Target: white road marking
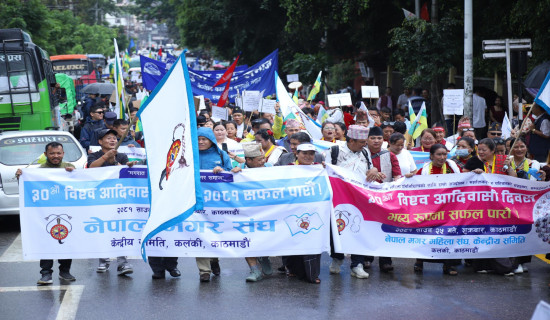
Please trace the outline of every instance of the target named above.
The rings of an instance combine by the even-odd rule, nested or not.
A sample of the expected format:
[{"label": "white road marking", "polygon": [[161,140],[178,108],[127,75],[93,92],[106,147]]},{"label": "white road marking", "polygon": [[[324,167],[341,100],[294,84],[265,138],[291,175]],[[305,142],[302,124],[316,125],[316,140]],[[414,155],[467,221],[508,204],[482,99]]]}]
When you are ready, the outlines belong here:
[{"label": "white road marking", "polygon": [[84,289],[84,285],[62,285],[60,286],[31,286],[9,287],[0,287],[0,293],[9,292],[17,292],[40,291],[66,291],[59,308],[56,318],[56,320],[71,320],[76,318],[76,314],[78,309],[79,302]]}]

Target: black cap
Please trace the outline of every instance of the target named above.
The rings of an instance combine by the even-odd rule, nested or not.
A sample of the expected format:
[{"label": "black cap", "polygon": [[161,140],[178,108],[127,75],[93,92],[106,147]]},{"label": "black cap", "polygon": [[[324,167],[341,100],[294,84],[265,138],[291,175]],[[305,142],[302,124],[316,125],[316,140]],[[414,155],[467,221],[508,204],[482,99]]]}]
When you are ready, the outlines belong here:
[{"label": "black cap", "polygon": [[383,136],[383,132],[381,128],[375,126],[370,128],[368,136]]},{"label": "black cap", "polygon": [[198,115],[196,119],[197,119],[197,123],[198,125],[203,124],[205,124],[207,121],[206,117],[202,115]]},{"label": "black cap", "polygon": [[118,135],[117,131],[116,131],[112,129],[103,129],[98,132],[98,140],[100,140],[106,135],[110,133],[111,133],[116,137]]}]

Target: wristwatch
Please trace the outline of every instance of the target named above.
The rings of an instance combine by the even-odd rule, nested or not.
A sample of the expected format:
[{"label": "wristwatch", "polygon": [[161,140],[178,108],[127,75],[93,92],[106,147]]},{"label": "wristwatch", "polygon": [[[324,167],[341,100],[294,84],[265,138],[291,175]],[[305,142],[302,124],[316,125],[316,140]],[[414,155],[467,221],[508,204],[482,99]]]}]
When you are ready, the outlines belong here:
[{"label": "wristwatch", "polygon": [[536,129],[534,127],[531,132],[534,134],[535,134]]}]

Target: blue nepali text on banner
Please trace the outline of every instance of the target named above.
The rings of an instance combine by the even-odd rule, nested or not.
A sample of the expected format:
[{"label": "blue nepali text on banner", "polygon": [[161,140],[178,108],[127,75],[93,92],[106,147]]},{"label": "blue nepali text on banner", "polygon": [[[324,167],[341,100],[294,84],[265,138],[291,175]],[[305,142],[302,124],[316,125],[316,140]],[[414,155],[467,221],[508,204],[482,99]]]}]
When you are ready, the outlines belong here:
[{"label": "blue nepali text on banner", "polygon": [[[326,173],[320,166],[246,169],[239,174],[202,172],[201,176],[205,207],[197,211],[186,220],[179,222],[157,234],[146,242],[147,252],[150,256],[227,257],[240,257],[315,254],[329,250],[329,239],[331,190]],[[70,173],[60,169],[24,169],[20,186],[21,223],[24,259],[36,259],[91,258],[123,255],[134,256],[139,255],[142,235],[149,213],[149,198],[146,168],[141,166],[131,168],[121,166],[94,169],[76,170]]]}]

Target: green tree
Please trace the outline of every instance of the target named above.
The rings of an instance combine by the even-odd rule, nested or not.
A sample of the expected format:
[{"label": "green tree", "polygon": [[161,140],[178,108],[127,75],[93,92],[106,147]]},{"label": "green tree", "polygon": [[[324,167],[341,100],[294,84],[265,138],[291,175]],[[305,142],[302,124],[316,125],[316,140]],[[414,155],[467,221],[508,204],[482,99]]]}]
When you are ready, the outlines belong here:
[{"label": "green tree", "polygon": [[202,48],[214,51],[220,58],[231,59],[240,51],[244,52],[241,59],[243,63],[254,63],[262,58],[277,48],[285,48],[284,43],[285,37],[282,32],[285,21],[280,17],[284,17],[285,13],[278,5],[278,1],[272,0],[255,1],[251,0],[224,0],[220,1],[206,0],[171,0],[176,9],[177,15],[176,23],[179,28],[183,45],[193,48]]},{"label": "green tree", "polygon": [[461,57],[461,45],[459,41],[462,30],[462,21],[452,17],[445,17],[438,23],[429,23],[421,19],[405,19],[401,27],[393,29],[390,44],[394,51],[391,57],[394,65],[403,73],[406,86],[416,86],[423,83],[430,83],[432,96],[431,107],[428,111],[431,115],[432,122],[440,121],[442,117],[442,111],[440,105],[443,77],[453,65],[457,65]]}]

